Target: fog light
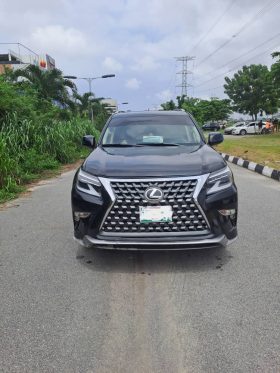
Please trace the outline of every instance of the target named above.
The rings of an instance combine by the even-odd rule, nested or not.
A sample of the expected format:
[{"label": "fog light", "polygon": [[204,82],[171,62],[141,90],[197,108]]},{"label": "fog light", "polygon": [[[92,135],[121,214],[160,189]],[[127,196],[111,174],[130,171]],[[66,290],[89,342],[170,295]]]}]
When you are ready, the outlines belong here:
[{"label": "fog light", "polygon": [[236,210],[234,209],[221,209],[223,210],[218,210],[219,213],[224,216],[234,216],[236,212]]},{"label": "fog light", "polygon": [[80,219],[84,219],[90,216],[90,212],[74,212],[74,219],[75,221],[79,221]]}]

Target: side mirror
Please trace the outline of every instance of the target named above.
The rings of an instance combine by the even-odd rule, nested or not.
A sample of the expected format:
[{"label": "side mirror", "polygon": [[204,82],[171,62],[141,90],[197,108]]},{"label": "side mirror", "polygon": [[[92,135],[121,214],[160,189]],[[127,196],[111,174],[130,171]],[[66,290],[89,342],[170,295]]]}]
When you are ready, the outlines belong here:
[{"label": "side mirror", "polygon": [[208,144],[211,146],[216,145],[222,142],[223,142],[224,138],[222,134],[220,133],[209,133],[208,140]]},{"label": "side mirror", "polygon": [[82,145],[92,148],[95,148],[96,143],[95,138],[94,136],[90,135],[84,135],[82,141]]}]

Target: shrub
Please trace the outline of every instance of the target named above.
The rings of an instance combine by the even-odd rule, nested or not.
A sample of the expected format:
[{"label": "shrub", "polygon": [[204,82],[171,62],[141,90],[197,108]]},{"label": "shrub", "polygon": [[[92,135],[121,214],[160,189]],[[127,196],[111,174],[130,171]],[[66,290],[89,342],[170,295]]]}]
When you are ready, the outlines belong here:
[{"label": "shrub", "polygon": [[44,170],[52,170],[57,168],[60,163],[65,163],[72,162],[85,155],[85,149],[82,148],[81,143],[82,136],[86,134],[92,134],[98,138],[100,132],[95,129],[90,121],[77,118],[67,121],[52,120],[47,122],[38,120],[20,119],[14,114],[6,117],[1,124],[0,131],[0,187],[1,193],[0,200],[7,197],[7,192],[13,194],[19,191],[19,186],[31,180]]}]

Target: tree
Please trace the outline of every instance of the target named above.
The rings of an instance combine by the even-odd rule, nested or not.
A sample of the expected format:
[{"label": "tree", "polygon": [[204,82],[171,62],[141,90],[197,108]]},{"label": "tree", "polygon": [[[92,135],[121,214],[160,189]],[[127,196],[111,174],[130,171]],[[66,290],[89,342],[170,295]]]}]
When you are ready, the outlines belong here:
[{"label": "tree", "polygon": [[57,69],[47,70],[46,71],[42,70],[37,66],[33,65],[30,65],[24,69],[20,69],[15,71],[13,75],[15,80],[19,82],[19,78],[24,78],[24,80],[21,80],[22,84],[26,84],[26,81],[35,89],[40,99],[45,100],[52,101],[57,103],[63,107],[70,106],[74,103],[70,99],[68,88],[72,91],[72,93],[77,91],[74,83],[70,80],[64,78],[61,71]]},{"label": "tree", "polygon": [[278,98],[280,99],[280,52],[276,52],[272,53],[272,55],[273,59],[274,58],[278,57],[278,59],[273,65],[272,63],[271,69],[272,83],[276,92]]},{"label": "tree", "polygon": [[212,98],[209,100],[202,100],[198,98],[188,97],[184,95],[180,96],[177,96],[178,107],[172,100],[160,105],[166,110],[173,110],[177,108],[183,109],[191,114],[196,120],[200,125],[208,121],[215,121],[226,120],[229,116],[232,111],[230,100],[226,99],[221,100],[217,98]]},{"label": "tree", "polygon": [[261,110],[271,114],[277,111],[278,105],[278,100],[272,82],[271,74],[267,66],[263,65],[251,65],[249,66],[243,66],[243,69],[234,74],[233,78],[225,77],[226,84],[224,86],[225,92],[233,102],[233,109],[244,114],[250,114],[256,121],[257,115]]},{"label": "tree", "polygon": [[232,111],[230,103],[230,100],[225,99],[221,100],[217,98],[212,98],[209,100],[203,100],[196,98],[187,98],[182,105],[182,108],[186,111],[192,114],[197,121],[201,124],[210,121],[219,121],[228,119],[229,116]]},{"label": "tree", "polygon": [[17,85],[13,84],[6,80],[4,76],[0,76],[0,121],[8,115],[14,113],[16,113],[19,119],[22,119],[28,117],[33,117],[35,114],[37,102],[36,92],[31,88],[25,90],[21,89]]},{"label": "tree", "polygon": [[176,105],[174,101],[173,100],[169,100],[171,101],[168,101],[162,104],[161,105],[164,110],[172,110],[176,109]]},{"label": "tree", "polygon": [[213,97],[209,100],[201,100],[200,105],[201,103],[201,110],[204,112],[204,116],[205,120],[203,121],[220,121],[228,119],[229,115],[232,113],[232,109],[230,104],[230,100],[226,99],[222,99],[222,100]]},{"label": "tree", "polygon": [[79,113],[82,117],[88,117],[89,115],[90,110],[94,101],[95,101],[94,96],[94,94],[90,92],[87,92],[82,95],[77,94],[79,93],[74,93],[73,98],[74,96],[75,103]]},{"label": "tree", "polygon": [[180,110],[182,108],[184,103],[187,99],[187,96],[183,94],[184,95],[178,96],[176,97],[177,101],[177,106]]}]

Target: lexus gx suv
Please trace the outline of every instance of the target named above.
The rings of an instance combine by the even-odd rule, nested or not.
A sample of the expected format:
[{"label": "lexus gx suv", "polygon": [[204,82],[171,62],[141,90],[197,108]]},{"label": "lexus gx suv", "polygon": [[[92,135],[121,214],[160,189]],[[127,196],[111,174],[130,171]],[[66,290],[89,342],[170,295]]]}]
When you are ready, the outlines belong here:
[{"label": "lexus gx suv", "polygon": [[72,190],[72,205],[74,229],[74,236],[81,245],[108,249],[149,250],[168,250],[222,247],[232,242],[237,236],[237,192],[232,173],[224,160],[211,146],[223,142],[223,134],[210,132],[207,144],[203,134],[190,114],[180,111],[147,111],[119,113],[112,115],[106,124],[97,143],[92,135],[83,136],[83,144],[92,148],[92,152],[75,174]]}]

